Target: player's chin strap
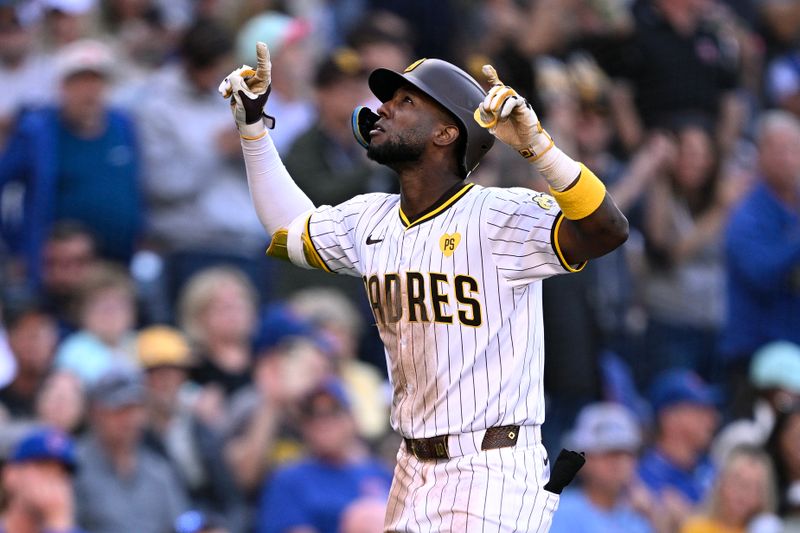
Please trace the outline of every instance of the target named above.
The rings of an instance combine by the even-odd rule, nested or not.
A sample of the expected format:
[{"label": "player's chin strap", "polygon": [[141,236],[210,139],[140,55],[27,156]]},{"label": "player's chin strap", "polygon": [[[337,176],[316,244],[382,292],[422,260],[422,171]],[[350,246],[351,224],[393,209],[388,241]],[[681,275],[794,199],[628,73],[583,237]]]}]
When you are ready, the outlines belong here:
[{"label": "player's chin strap", "polygon": [[370,131],[374,129],[374,125],[380,116],[365,106],[358,106],[353,112],[351,120],[352,131],[357,142],[366,149],[369,145],[370,139]]}]

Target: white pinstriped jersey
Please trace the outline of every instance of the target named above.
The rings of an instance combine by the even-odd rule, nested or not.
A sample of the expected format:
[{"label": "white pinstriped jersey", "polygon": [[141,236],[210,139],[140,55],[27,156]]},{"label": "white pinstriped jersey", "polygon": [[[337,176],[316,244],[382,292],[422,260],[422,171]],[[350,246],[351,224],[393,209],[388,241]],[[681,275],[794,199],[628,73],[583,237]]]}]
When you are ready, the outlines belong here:
[{"label": "white pinstriped jersey", "polygon": [[391,414],[392,427],[405,437],[420,438],[475,431],[501,425],[538,425],[544,421],[542,381],[544,359],[541,292],[541,280],[553,275],[575,270],[564,262],[555,237],[563,216],[551,196],[522,188],[486,188],[471,184],[461,184],[412,222],[401,212],[399,195],[363,194],[335,207],[321,206],[297,219],[289,231],[289,248],[307,237],[327,270],[362,277],[386,353],[394,393]]}]

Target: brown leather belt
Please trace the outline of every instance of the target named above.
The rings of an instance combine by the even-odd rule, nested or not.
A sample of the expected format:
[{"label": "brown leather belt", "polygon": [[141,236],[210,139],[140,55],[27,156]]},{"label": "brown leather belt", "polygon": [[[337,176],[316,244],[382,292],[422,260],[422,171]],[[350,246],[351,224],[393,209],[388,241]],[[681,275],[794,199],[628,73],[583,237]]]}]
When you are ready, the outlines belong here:
[{"label": "brown leather belt", "polygon": [[[449,435],[444,435],[421,439],[415,439],[405,438],[406,450],[420,460],[424,461],[450,458],[450,453],[448,447]],[[487,450],[515,446],[517,442],[520,427],[515,425],[509,425],[507,426],[500,426],[487,429],[484,435],[481,446],[481,450]]]}]

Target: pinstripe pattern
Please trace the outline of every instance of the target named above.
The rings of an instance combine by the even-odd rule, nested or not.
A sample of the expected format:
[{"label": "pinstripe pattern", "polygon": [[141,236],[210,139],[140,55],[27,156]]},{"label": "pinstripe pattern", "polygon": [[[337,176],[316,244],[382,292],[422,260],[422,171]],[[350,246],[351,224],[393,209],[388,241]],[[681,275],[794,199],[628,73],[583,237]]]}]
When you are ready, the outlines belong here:
[{"label": "pinstripe pattern", "polygon": [[[362,277],[385,348],[393,393],[391,424],[402,436],[416,438],[469,433],[500,425],[540,426],[544,420],[542,380],[543,354],[541,279],[566,272],[554,250],[552,229],[561,216],[551,197],[522,188],[505,189],[474,187],[461,189],[415,222],[401,214],[398,195],[365,194],[335,207],[321,206],[311,214],[307,234],[324,264],[334,272]],[[387,513],[387,531],[547,531],[555,498],[539,489],[547,479],[541,449],[528,447],[472,453],[443,462],[423,463],[400,450]]]},{"label": "pinstripe pattern", "polygon": [[509,533],[514,532],[547,533],[558,504],[558,496],[541,489],[550,475],[544,463],[545,452],[541,443],[530,447],[505,448],[454,458],[446,461],[428,462],[419,461],[402,448],[398,453],[394,481],[390,494],[385,531],[410,533],[457,532]]}]

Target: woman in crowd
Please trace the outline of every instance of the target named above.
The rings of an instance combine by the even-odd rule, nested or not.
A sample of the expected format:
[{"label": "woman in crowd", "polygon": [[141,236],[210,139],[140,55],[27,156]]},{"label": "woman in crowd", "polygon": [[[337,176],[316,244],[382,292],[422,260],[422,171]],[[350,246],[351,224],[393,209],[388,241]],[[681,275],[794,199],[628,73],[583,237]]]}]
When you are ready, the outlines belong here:
[{"label": "woman in crowd", "polygon": [[768,455],[758,448],[741,447],[732,451],[719,475],[715,486],[710,495],[705,512],[688,520],[681,529],[681,533],[743,533],[753,530],[754,520],[768,520],[767,516],[775,512],[775,486],[771,463]]}]

